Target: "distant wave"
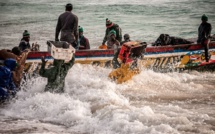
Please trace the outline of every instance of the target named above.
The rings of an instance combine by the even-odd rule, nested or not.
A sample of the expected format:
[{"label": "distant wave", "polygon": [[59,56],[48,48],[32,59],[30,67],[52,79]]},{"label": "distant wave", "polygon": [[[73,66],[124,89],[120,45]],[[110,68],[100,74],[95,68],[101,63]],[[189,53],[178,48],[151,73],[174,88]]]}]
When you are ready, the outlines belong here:
[{"label": "distant wave", "polygon": [[34,23],[47,22],[52,21],[50,22],[55,21],[57,21],[57,19],[53,19],[51,20],[40,20],[26,21],[22,22],[18,21],[17,23],[17,20],[8,21],[2,22],[0,23],[0,27],[3,26],[17,25],[29,24]]}]

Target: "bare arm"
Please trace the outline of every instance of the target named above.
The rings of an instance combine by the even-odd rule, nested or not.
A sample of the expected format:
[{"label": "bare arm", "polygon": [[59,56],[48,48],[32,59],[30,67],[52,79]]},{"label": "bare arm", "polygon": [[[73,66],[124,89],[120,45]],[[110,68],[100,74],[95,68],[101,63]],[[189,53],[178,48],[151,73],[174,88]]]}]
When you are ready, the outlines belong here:
[{"label": "bare arm", "polygon": [[30,51],[31,50],[27,49],[23,51],[21,55],[17,58],[17,61],[19,65],[25,65],[25,64],[28,54]]}]

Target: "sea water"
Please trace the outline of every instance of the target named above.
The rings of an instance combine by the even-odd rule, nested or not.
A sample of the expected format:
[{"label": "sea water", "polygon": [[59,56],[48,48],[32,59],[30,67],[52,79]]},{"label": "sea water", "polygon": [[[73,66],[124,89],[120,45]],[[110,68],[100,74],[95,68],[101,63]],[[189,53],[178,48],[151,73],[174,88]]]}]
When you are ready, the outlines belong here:
[{"label": "sea water", "polygon": [[[117,84],[108,78],[111,69],[107,68],[96,67],[88,65],[75,64],[66,77],[65,86],[65,93],[61,94],[55,94],[43,91],[48,80],[41,77],[36,77],[29,80],[22,86],[22,90],[18,92],[17,97],[8,104],[0,107],[0,133],[46,133],[55,134],[68,133],[81,134],[85,133],[94,134],[160,134],[215,134],[215,74],[210,72],[203,72],[191,71],[180,73],[176,72],[172,73],[161,73],[150,70],[142,70],[141,73],[135,76],[130,80],[122,84]],[[200,23],[202,14],[206,14],[209,18],[209,22],[215,27],[215,0],[209,0],[118,0],[76,0],[72,1],[62,0],[24,0],[20,1],[16,0],[0,0],[0,33],[1,49],[5,48],[9,49],[18,45],[24,30],[28,30],[31,35],[31,43],[36,42],[40,44],[42,50],[47,50],[46,40],[54,40],[56,23],[59,15],[64,12],[65,4],[71,1],[74,7],[73,12],[78,16],[80,25],[84,28],[84,34],[90,41],[91,48],[94,49],[101,45],[105,32],[105,19],[108,18],[115,23],[120,25],[123,34],[129,33],[132,40],[152,42],[162,33],[170,34],[172,36],[187,38],[195,38],[197,35],[197,30]]]}]

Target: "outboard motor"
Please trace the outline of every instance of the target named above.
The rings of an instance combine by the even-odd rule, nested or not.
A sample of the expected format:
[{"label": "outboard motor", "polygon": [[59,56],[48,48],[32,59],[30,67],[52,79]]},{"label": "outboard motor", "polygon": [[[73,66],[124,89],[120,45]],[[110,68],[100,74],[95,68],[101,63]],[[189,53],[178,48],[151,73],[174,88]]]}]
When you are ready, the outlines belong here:
[{"label": "outboard motor", "polygon": [[136,42],[130,41],[132,42],[127,42],[123,44],[119,53],[118,58],[119,62],[121,63],[128,64],[134,62],[136,62],[138,58],[142,58],[144,57],[145,49],[147,45],[147,43],[145,42]]},{"label": "outboard motor", "polygon": [[118,56],[118,58],[114,57],[113,62],[115,66],[116,66],[116,61],[120,62],[119,63],[117,67],[116,67],[112,66],[115,68],[112,72],[109,73],[109,78],[115,81],[119,84],[131,79],[134,75],[138,74],[140,71],[137,64],[137,59],[141,58],[142,59],[144,55],[145,51],[145,49],[147,45],[145,42],[139,43],[141,42],[136,42],[130,41],[132,42],[127,42],[123,44],[120,50],[121,51],[118,51],[119,54],[116,53],[115,56]]}]

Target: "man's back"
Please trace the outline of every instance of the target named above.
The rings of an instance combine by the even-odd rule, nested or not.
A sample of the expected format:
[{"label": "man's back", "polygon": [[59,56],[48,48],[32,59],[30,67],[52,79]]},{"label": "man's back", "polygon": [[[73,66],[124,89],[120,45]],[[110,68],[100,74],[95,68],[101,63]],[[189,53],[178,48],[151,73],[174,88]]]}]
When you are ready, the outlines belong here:
[{"label": "man's back", "polygon": [[57,20],[61,22],[60,23],[59,22],[57,26],[59,29],[60,30],[64,32],[68,32],[66,31],[71,32],[73,32],[78,29],[75,29],[75,25],[77,24],[77,20],[78,20],[76,15],[75,15],[71,12],[67,11],[63,13],[59,16],[59,20]]},{"label": "man's back", "polygon": [[70,11],[67,11],[65,12],[59,16],[56,28],[56,33],[55,37],[57,42],[58,40],[58,36],[61,31],[61,35],[60,40],[63,41],[67,41],[69,43],[73,44],[74,48],[75,47],[77,46],[74,46],[75,42],[77,45],[78,37],[78,30],[77,32],[78,26],[78,17]]}]

